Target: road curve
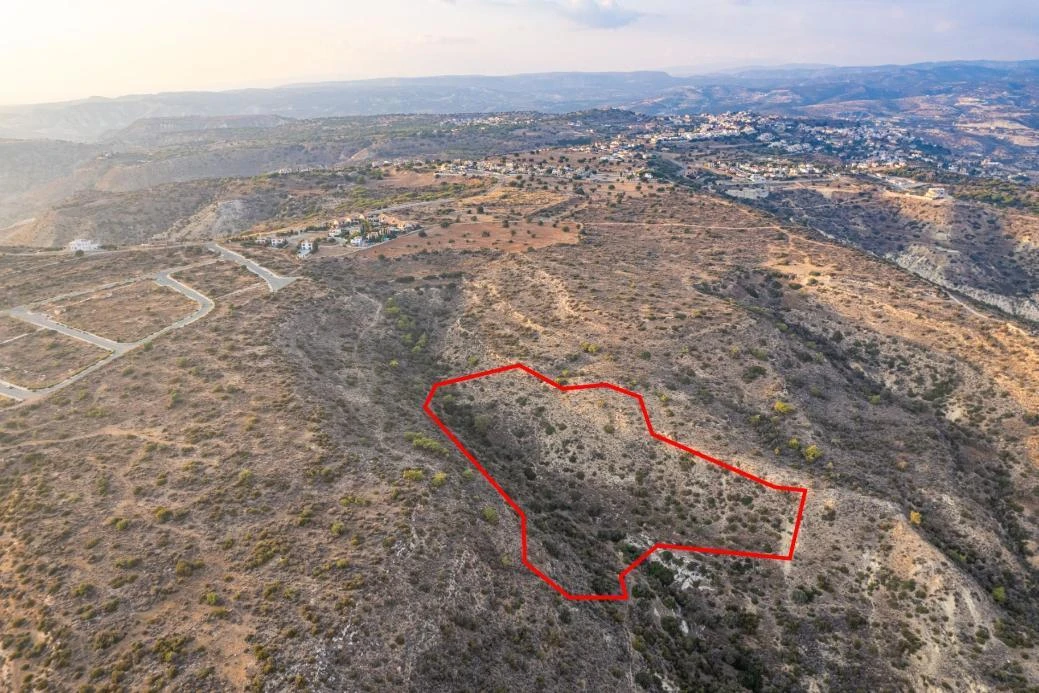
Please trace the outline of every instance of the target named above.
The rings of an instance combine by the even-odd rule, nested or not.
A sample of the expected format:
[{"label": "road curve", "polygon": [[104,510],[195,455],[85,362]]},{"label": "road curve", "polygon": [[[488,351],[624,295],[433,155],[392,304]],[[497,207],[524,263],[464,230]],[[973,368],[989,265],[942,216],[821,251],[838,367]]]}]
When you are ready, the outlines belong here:
[{"label": "road curve", "polygon": [[34,391],[18,386],[12,384],[5,381],[0,381],[0,394],[12,399],[21,401],[32,398],[35,394]]},{"label": "road curve", "polygon": [[63,381],[47,387],[36,389],[29,389],[0,380],[0,395],[24,402],[35,401],[66,387],[83,378],[130,351],[139,347],[172,330],[181,328],[202,318],[214,309],[215,303],[207,296],[169,276],[173,272],[183,268],[176,268],[158,272],[153,279],[158,284],[175,290],[198,304],[199,308],[189,315],[135,342],[118,342],[62,324],[44,315],[31,312],[23,306],[4,311],[7,315],[43,328],[52,330],[94,345],[109,352],[107,356],[97,361]]},{"label": "road curve", "polygon": [[275,292],[287,286],[295,281],[298,277],[287,277],[279,275],[251,260],[214,242],[205,244],[208,249],[237,264],[241,265],[264,280],[267,284],[271,293]]},{"label": "road curve", "polygon": [[192,323],[208,314],[215,306],[213,300],[203,294],[171,277],[170,272],[176,270],[166,270],[158,273],[154,280],[158,284],[175,290],[199,304],[199,309],[193,313],[154,333],[135,343],[135,347],[168,331],[180,328]]},{"label": "road curve", "polygon": [[47,396],[74,383],[122,356],[126,352],[120,353],[111,353],[106,357],[94,363],[59,383],[43,388],[31,390],[0,381],[0,393],[22,402],[32,402]]}]

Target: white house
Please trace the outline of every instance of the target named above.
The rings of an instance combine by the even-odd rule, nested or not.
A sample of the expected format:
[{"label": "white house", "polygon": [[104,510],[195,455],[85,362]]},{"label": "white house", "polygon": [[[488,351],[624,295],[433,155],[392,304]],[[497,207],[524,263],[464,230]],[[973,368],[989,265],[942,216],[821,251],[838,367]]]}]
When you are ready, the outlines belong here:
[{"label": "white house", "polygon": [[68,243],[68,250],[75,252],[76,251],[94,251],[100,249],[100,244],[95,241],[86,239],[76,239]]},{"label": "white house", "polygon": [[299,243],[298,248],[298,252],[300,256],[304,256],[310,254],[313,250],[313,244],[310,240],[304,239]]}]

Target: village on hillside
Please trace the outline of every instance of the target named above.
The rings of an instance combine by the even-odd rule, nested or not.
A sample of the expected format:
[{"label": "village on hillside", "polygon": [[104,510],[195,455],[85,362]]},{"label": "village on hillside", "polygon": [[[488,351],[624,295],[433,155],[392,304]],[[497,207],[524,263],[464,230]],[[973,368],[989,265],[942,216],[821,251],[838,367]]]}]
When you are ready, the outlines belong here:
[{"label": "village on hillside", "polygon": [[321,244],[360,249],[392,240],[406,234],[413,233],[421,230],[421,225],[415,222],[402,219],[384,212],[372,212],[370,213],[331,219],[322,227],[311,226],[299,231],[288,230],[264,236],[245,242],[276,249],[292,248],[301,257],[305,257],[317,251]]}]

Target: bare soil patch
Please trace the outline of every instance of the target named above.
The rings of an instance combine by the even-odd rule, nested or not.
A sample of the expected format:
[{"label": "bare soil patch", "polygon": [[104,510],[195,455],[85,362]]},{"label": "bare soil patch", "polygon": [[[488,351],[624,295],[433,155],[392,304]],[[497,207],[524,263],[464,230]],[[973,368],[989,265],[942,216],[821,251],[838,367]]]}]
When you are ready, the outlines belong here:
[{"label": "bare soil patch", "polygon": [[574,227],[565,232],[562,227],[540,226],[535,223],[518,222],[512,223],[506,228],[502,224],[489,221],[481,221],[473,223],[453,224],[447,228],[437,227],[424,230],[425,236],[412,234],[361,251],[362,255],[394,257],[415,253],[445,250],[479,250],[492,249],[510,252],[519,252],[559,244],[574,244],[578,242],[578,235]]},{"label": "bare soil patch", "polygon": [[152,281],[139,281],[133,283],[45,305],[43,309],[56,320],[73,327],[121,342],[131,342],[139,340],[194,312],[199,305],[172,289],[157,284]]},{"label": "bare soil patch", "polygon": [[222,259],[215,262],[181,271],[174,274],[174,278],[212,298],[217,298],[248,287],[263,284],[262,280],[243,266]]},{"label": "bare soil patch", "polygon": [[190,264],[203,258],[207,253],[202,246],[185,246],[173,248],[139,249],[91,254],[78,257],[65,253],[44,253],[30,256],[0,255],[0,307],[11,307],[39,301],[138,277],[144,278],[162,269]]},{"label": "bare soil patch", "polygon": [[72,338],[50,330],[38,330],[23,338],[0,345],[0,379],[22,387],[38,389],[58,383],[103,358],[109,353],[80,340]]},{"label": "bare soil patch", "polygon": [[294,250],[287,248],[280,249],[232,244],[225,244],[227,248],[251,260],[276,273],[283,275],[291,275],[297,272],[300,266],[301,262]]},{"label": "bare soil patch", "polygon": [[438,185],[439,181],[434,173],[430,172],[404,171],[392,173],[393,174],[374,184],[374,187],[404,188],[409,189]]},{"label": "bare soil patch", "polygon": [[28,323],[12,318],[5,316],[0,316],[0,344],[31,333],[38,328]]}]

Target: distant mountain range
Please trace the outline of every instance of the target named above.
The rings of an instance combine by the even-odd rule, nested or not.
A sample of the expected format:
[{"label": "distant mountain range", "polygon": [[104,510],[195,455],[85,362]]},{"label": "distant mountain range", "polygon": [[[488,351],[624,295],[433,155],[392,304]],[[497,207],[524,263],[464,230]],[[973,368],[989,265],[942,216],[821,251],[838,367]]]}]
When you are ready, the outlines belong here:
[{"label": "distant mountain range", "polygon": [[467,113],[527,110],[555,113],[610,106],[654,114],[753,109],[763,111],[792,112],[824,104],[855,103],[857,111],[871,101],[886,109],[893,100],[944,95],[1010,99],[1017,107],[1034,108],[1039,101],[1039,60],[1012,62],[973,61],[861,67],[795,66],[747,69],[678,78],[665,72],[588,73],[548,73],[505,76],[455,76],[299,84],[275,88],[211,92],[174,92],[0,108],[0,137],[19,139],[59,139],[96,142],[140,119],[197,116],[274,116],[297,119],[396,113]]}]

